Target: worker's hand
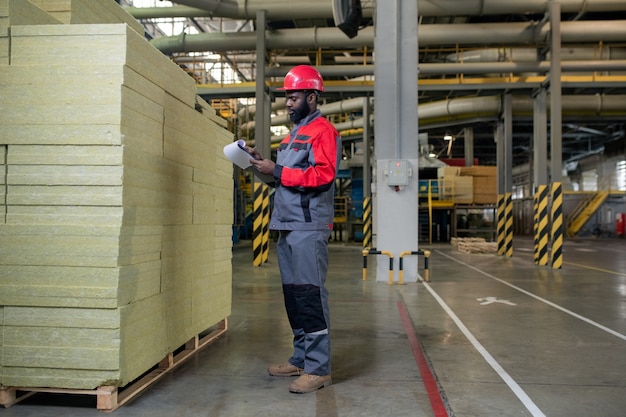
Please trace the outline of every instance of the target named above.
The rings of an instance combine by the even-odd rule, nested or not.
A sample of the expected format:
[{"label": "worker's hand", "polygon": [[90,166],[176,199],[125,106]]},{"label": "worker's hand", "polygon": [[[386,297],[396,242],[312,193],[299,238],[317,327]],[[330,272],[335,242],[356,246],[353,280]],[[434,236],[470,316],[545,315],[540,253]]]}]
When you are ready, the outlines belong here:
[{"label": "worker's hand", "polygon": [[256,148],[256,147],[253,148],[249,146],[245,145],[244,148],[246,151],[254,157],[254,159],[260,160],[264,159],[263,158]]},{"label": "worker's hand", "polygon": [[257,160],[255,159],[250,159],[251,164],[260,172],[263,174],[269,175],[273,175],[275,166],[275,164],[272,160],[266,159]]}]

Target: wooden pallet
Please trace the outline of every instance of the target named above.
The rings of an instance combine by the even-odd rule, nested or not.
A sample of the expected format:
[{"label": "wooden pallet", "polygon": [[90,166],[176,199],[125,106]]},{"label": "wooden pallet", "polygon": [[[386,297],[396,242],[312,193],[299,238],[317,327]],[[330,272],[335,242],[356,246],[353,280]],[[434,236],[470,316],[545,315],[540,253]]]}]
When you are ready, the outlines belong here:
[{"label": "wooden pallet", "polygon": [[170,353],[152,370],[137,380],[124,387],[108,386],[101,386],[93,390],[53,388],[15,387],[0,387],[0,405],[7,408],[37,393],[47,393],[93,395],[97,396],[97,410],[112,412],[126,403],[146,389],[200,350],[224,334],[227,330],[227,318],[220,322],[207,335],[197,335],[184,344],[181,349]]}]

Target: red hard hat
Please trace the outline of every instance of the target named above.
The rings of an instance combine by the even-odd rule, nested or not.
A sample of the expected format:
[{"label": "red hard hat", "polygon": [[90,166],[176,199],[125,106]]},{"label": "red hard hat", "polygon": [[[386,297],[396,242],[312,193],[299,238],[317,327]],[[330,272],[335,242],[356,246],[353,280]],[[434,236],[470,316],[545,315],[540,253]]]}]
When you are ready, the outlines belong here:
[{"label": "red hard hat", "polygon": [[313,67],[306,65],[300,65],[291,69],[285,76],[283,87],[277,89],[282,91],[293,90],[317,90],[323,93],[324,89],[323,80],[321,74]]}]

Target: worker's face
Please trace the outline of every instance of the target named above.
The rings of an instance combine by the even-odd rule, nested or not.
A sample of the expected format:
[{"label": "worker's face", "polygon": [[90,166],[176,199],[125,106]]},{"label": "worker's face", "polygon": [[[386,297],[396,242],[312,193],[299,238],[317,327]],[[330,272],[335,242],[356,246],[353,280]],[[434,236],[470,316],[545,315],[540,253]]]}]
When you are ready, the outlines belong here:
[{"label": "worker's face", "polygon": [[288,91],[286,94],[286,106],[291,122],[297,123],[313,111],[315,102],[315,93],[308,91]]}]

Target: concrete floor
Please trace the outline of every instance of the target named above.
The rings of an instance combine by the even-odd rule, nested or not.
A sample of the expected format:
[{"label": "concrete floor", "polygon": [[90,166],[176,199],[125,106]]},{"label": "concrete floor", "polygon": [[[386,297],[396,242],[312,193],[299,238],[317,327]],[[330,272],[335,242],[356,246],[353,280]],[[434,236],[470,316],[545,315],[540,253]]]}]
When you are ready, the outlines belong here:
[{"label": "concrete floor", "polygon": [[[113,414],[118,416],[189,417],[299,416],[304,417],[457,416],[461,417],[512,416],[626,417],[626,243],[625,239],[569,241],[564,244],[564,267],[560,270],[534,266],[531,240],[515,239],[513,258],[479,254],[466,255],[446,245],[432,245],[430,261],[431,282],[394,285],[376,281],[374,260],[369,261],[368,281],[362,281],[362,257],[360,245],[331,242],[329,284],[331,302],[334,385],[307,396],[288,393],[290,378],[273,378],[266,374],[267,363],[285,360],[291,352],[290,332],[282,304],[281,288],[274,252],[270,252],[270,261],[262,267],[253,268],[250,243],[240,243],[234,248],[233,311],[226,334]],[[1,412],[1,417],[98,416],[93,397],[37,394]]]}]

